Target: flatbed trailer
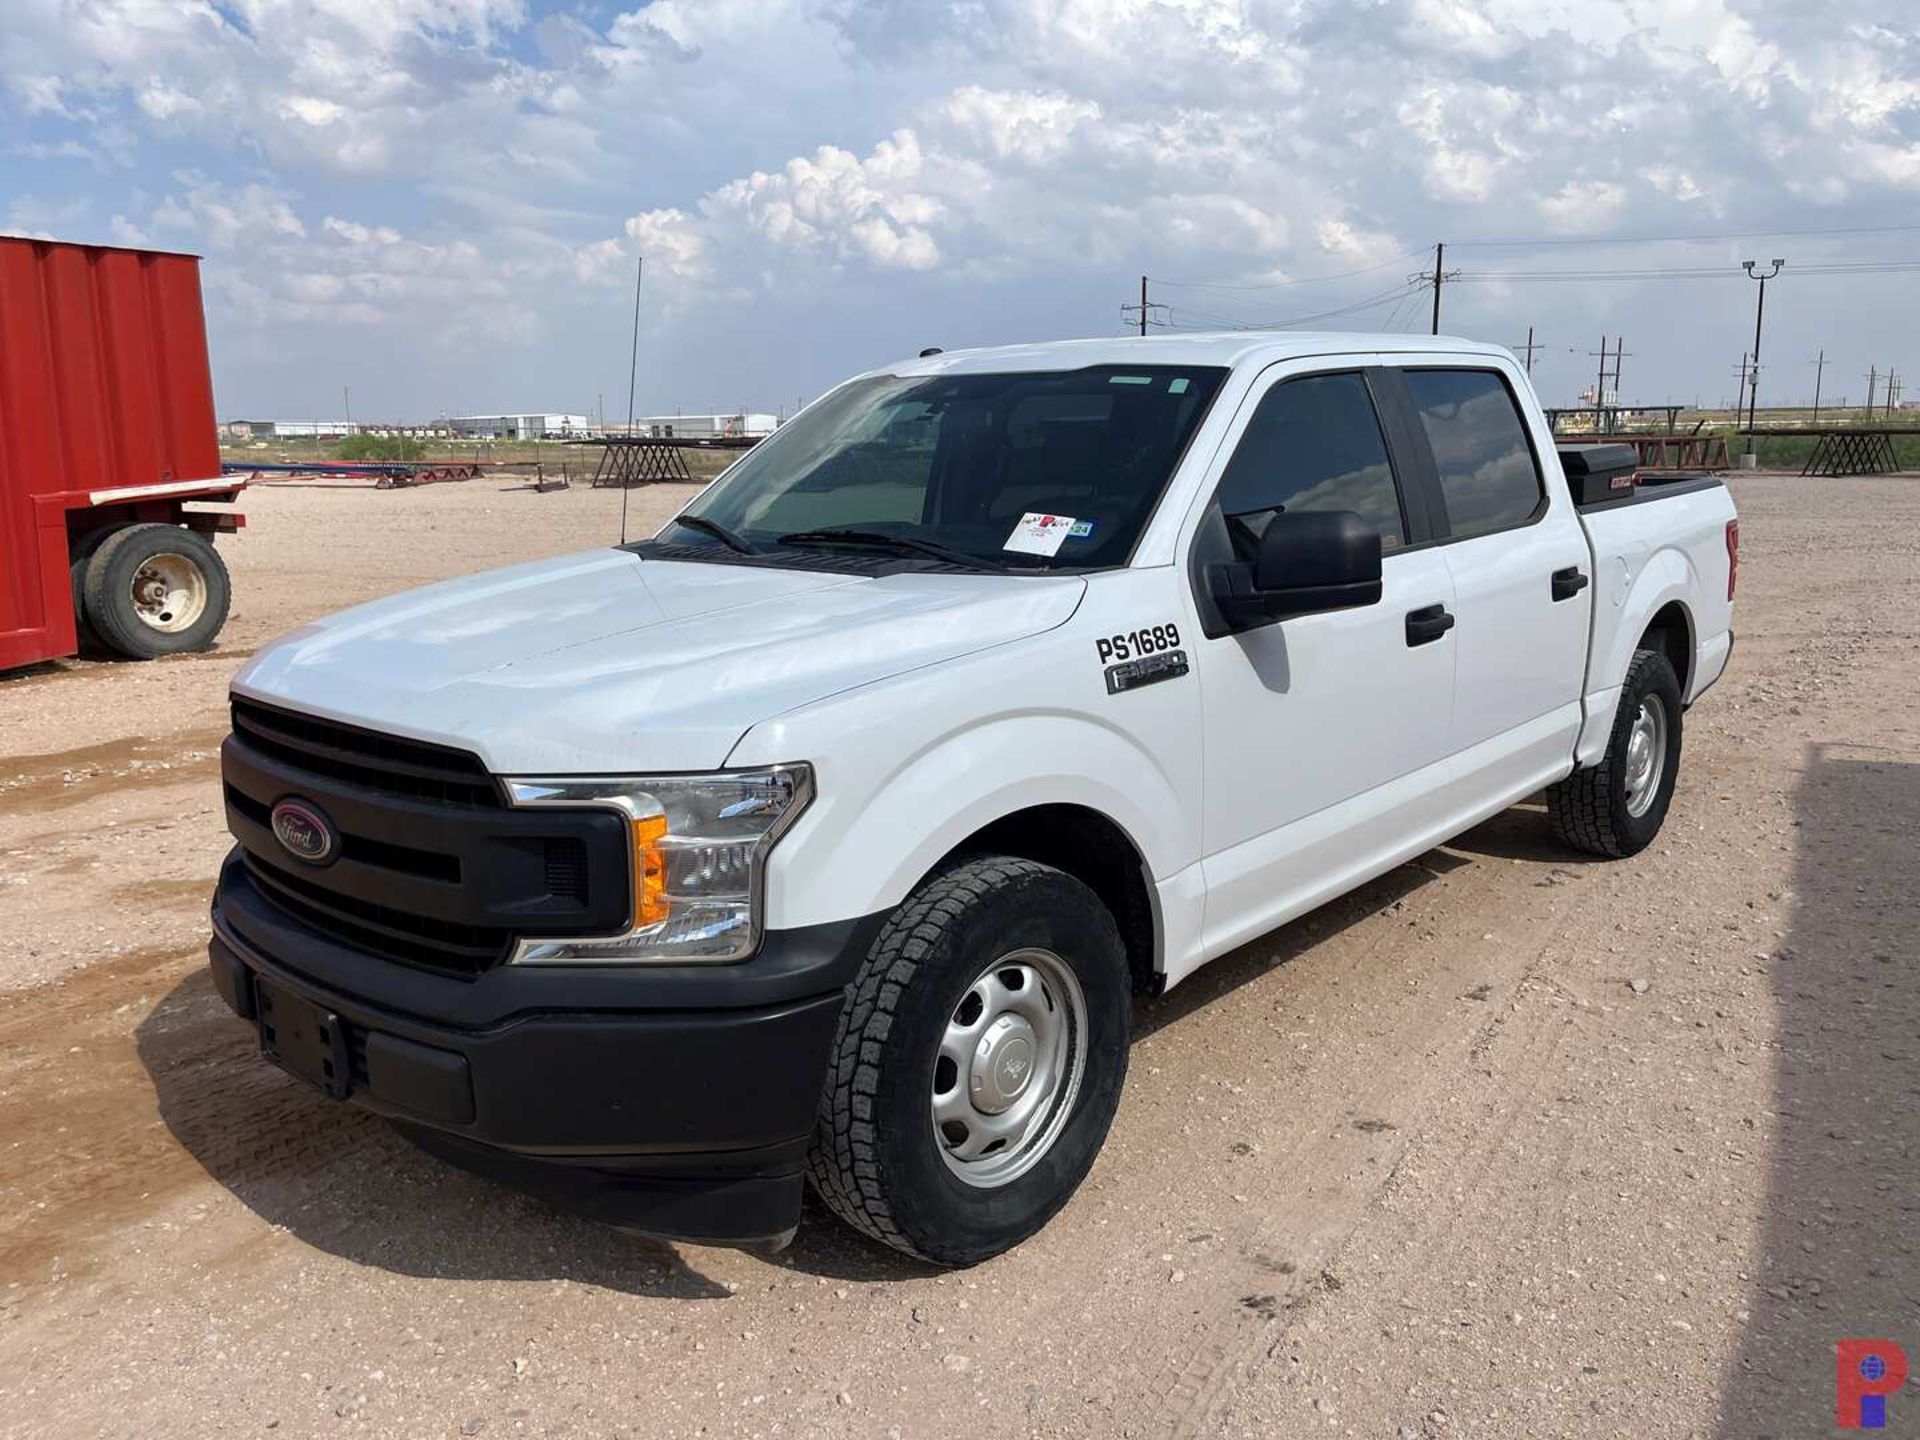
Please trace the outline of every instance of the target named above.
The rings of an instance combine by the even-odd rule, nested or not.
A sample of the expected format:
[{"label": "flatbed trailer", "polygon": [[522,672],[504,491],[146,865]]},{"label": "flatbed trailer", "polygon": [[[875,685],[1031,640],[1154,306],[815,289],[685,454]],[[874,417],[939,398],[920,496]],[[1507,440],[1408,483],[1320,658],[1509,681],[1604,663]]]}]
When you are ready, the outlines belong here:
[{"label": "flatbed trailer", "polygon": [[222,467],[228,475],[260,479],[269,484],[275,480],[344,479],[370,481],[373,488],[390,489],[477,478],[482,473],[478,462],[462,461],[341,462],[317,460],[309,462],[269,462],[225,461]]},{"label": "flatbed trailer", "polygon": [[0,669],[19,667],[97,647],[132,659],[210,648],[227,616],[232,585],[211,538],[243,527],[244,515],[199,506],[232,504],[248,482],[221,472],[196,255],[0,236]]}]

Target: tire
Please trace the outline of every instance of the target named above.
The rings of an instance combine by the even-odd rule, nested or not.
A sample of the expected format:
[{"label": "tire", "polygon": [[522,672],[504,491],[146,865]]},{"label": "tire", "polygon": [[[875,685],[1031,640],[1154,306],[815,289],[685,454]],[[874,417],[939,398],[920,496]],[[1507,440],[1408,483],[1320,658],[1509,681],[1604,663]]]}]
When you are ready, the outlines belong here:
[{"label": "tire", "polygon": [[[1683,710],[1680,685],[1668,658],[1659,652],[1642,649],[1635,652],[1622,689],[1612,733],[1601,762],[1554,785],[1548,793],[1550,815],[1559,839],[1572,847],[1605,857],[1622,858],[1641,852],[1659,834],[1669,807],[1678,774],[1682,742]],[[1657,709],[1658,736],[1650,735],[1642,752],[1660,767],[1649,783],[1638,781],[1635,730],[1651,706]]]},{"label": "tire", "polygon": [[[1125,949],[1112,916],[1090,888],[1057,869],[1021,858],[973,858],[937,876],[903,902],[878,936],[848,993],[829,1066],[809,1167],[812,1184],[833,1211],[854,1228],[914,1257],[942,1265],[968,1266],[1005,1251],[1040,1230],[1083,1181],[1108,1133],[1126,1074],[1131,1025],[1130,977]],[[956,1071],[949,1022],[972,1025],[981,1062]],[[1001,1116],[1022,1129],[1010,1139],[986,1141]],[[936,1128],[936,1104],[968,1118],[949,1121],[945,1139]],[[1024,1076],[1018,1079],[1023,1025],[1030,1013]],[[1058,1049],[1059,1036],[1077,1027],[1071,1048]]]},{"label": "tire", "polygon": [[90,532],[74,547],[70,559],[70,573],[73,611],[75,616],[78,648],[81,655],[99,655],[108,649],[87,613],[84,586],[87,567],[99,547],[116,532],[116,527],[108,526]]},{"label": "tire", "polygon": [[169,524],[141,523],[116,530],[101,543],[87,563],[82,579],[83,613],[107,647],[128,658],[145,659],[208,649],[228,616],[232,587],[226,567],[209,540],[195,531]]}]

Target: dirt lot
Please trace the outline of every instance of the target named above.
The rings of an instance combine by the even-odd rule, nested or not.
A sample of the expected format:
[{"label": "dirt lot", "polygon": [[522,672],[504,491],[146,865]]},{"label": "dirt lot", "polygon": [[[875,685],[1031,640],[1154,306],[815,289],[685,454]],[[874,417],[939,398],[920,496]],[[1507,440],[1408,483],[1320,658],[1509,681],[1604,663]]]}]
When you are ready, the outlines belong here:
[{"label": "dirt lot", "polygon": [[[1134,1068],[1113,1136],[1088,1185],[1046,1233],[1013,1254],[964,1274],[934,1274],[855,1238],[817,1210],[781,1257],[658,1245],[585,1224],[420,1156],[377,1121],[309,1094],[263,1065],[202,974],[204,906],[223,839],[214,773],[226,680],[246,652],[311,615],[432,578],[597,543],[614,534],[619,496],[487,482],[406,492],[256,491],[247,534],[229,547],[239,597],[222,652],[149,666],[60,664],[0,681],[0,1434],[15,1435],[506,1435],[1743,1436],[1828,1433],[1835,1337],[1890,1335],[1920,1350],[1920,480],[1736,479],[1745,542],[1733,672],[1689,717],[1681,788],[1661,842],[1630,863],[1587,863],[1554,847],[1537,807],[1523,806],[1218,964],[1140,1013]],[[633,495],[637,531],[681,498],[664,490]],[[1920,1390],[1893,1398],[1895,1422],[1920,1420]]]}]

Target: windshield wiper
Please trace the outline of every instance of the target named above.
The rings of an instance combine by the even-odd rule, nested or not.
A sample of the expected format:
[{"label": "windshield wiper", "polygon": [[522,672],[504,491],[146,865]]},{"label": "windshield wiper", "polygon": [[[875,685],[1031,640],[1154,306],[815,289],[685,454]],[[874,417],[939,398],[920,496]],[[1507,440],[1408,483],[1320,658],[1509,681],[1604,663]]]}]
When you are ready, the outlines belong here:
[{"label": "windshield wiper", "polygon": [[921,554],[966,568],[999,572],[1008,568],[995,561],[970,555],[935,541],[877,531],[852,528],[828,528],[793,532],[778,537],[777,544],[804,547],[809,545],[828,546],[837,545],[880,548]]},{"label": "windshield wiper", "polygon": [[673,523],[711,536],[738,553],[756,555],[762,553],[755,545],[734,531],[716,521],[700,515],[681,515],[676,517]]}]

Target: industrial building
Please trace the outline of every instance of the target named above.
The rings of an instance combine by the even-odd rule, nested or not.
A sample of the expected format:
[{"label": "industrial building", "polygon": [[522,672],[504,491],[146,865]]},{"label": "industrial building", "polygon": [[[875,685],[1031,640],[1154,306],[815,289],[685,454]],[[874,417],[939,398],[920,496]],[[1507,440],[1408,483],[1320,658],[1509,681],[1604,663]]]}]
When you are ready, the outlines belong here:
[{"label": "industrial building", "polygon": [[448,421],[453,437],[464,439],[500,439],[527,440],[583,438],[595,432],[589,416],[578,413],[549,412],[451,416]]},{"label": "industrial building", "polygon": [[266,420],[230,420],[223,428],[235,439],[337,439],[358,433],[365,427],[347,420]]},{"label": "industrial building", "polygon": [[761,412],[736,412],[729,414],[662,415],[639,417],[634,421],[633,434],[646,437],[707,439],[729,437],[763,437],[771,434],[779,422],[777,415]]}]

